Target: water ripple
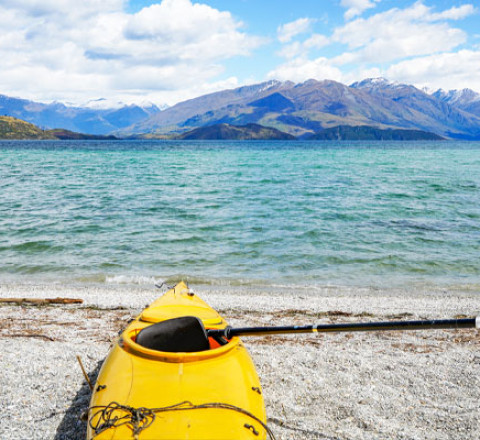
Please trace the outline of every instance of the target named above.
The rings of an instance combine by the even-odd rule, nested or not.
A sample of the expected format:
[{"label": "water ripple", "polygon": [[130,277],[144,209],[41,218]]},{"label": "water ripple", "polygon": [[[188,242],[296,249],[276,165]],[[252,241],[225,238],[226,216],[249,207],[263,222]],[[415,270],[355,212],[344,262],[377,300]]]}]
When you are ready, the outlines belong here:
[{"label": "water ripple", "polygon": [[480,145],[475,143],[410,143],[358,144],[346,146],[335,143],[278,143],[82,142],[0,142],[0,277],[51,277],[87,280],[142,279],[172,279],[180,277],[214,283],[244,283],[248,282],[375,285],[380,286],[424,282],[476,284],[480,273]]}]

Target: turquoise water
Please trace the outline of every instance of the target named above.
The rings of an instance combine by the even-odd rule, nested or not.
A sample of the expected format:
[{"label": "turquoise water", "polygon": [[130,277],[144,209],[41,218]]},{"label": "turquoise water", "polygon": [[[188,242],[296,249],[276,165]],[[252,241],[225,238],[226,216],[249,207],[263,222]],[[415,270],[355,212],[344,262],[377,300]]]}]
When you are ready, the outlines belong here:
[{"label": "turquoise water", "polygon": [[428,142],[415,143],[253,142],[61,142],[0,142],[0,281],[110,282],[158,279],[171,281],[183,278],[202,283],[377,286],[448,285],[479,286],[480,267],[480,143]]}]

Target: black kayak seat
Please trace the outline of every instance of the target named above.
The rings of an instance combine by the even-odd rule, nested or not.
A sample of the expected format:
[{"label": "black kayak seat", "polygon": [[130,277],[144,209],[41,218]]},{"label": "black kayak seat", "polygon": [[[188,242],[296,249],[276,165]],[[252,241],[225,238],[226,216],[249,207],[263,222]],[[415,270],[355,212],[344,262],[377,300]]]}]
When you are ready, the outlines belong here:
[{"label": "black kayak seat", "polygon": [[202,322],[198,317],[192,316],[184,316],[182,317],[174,318],[151,325],[141,330],[136,337],[136,343],[144,347],[154,350],[166,352],[196,352],[210,349],[207,333]]}]

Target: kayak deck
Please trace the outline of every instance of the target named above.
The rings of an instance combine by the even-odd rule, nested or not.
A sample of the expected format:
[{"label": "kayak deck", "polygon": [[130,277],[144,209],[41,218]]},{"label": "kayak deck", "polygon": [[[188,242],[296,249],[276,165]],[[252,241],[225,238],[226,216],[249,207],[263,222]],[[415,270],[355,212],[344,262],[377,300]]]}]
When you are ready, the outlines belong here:
[{"label": "kayak deck", "polygon": [[252,361],[241,340],[235,336],[222,347],[212,340],[210,350],[194,352],[166,352],[153,350],[136,343],[136,335],[145,327],[169,319],[185,316],[198,316],[207,328],[225,328],[227,323],[219,314],[189,290],[185,283],[180,283],[145,309],[125,330],[108,355],[98,376],[90,406],[87,439],[182,439],[205,440],[246,439],[266,439],[267,432],[264,427],[266,417],[260,383]]}]

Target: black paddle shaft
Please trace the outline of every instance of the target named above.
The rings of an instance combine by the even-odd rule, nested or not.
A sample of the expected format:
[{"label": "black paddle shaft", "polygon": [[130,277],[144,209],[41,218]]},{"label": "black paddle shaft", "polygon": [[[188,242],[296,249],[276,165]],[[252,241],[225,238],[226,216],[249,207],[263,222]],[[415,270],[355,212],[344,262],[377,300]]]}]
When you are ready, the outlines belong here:
[{"label": "black paddle shaft", "polygon": [[480,326],[480,318],[465,318],[463,319],[434,320],[400,321],[360,323],[330,324],[322,324],[303,326],[254,327],[234,328],[228,327],[224,329],[211,329],[207,330],[209,336],[214,337],[222,337],[229,339],[235,336],[256,336],[275,334],[309,333],[332,332],[376,331],[407,330],[423,330],[444,329],[477,328]]}]

